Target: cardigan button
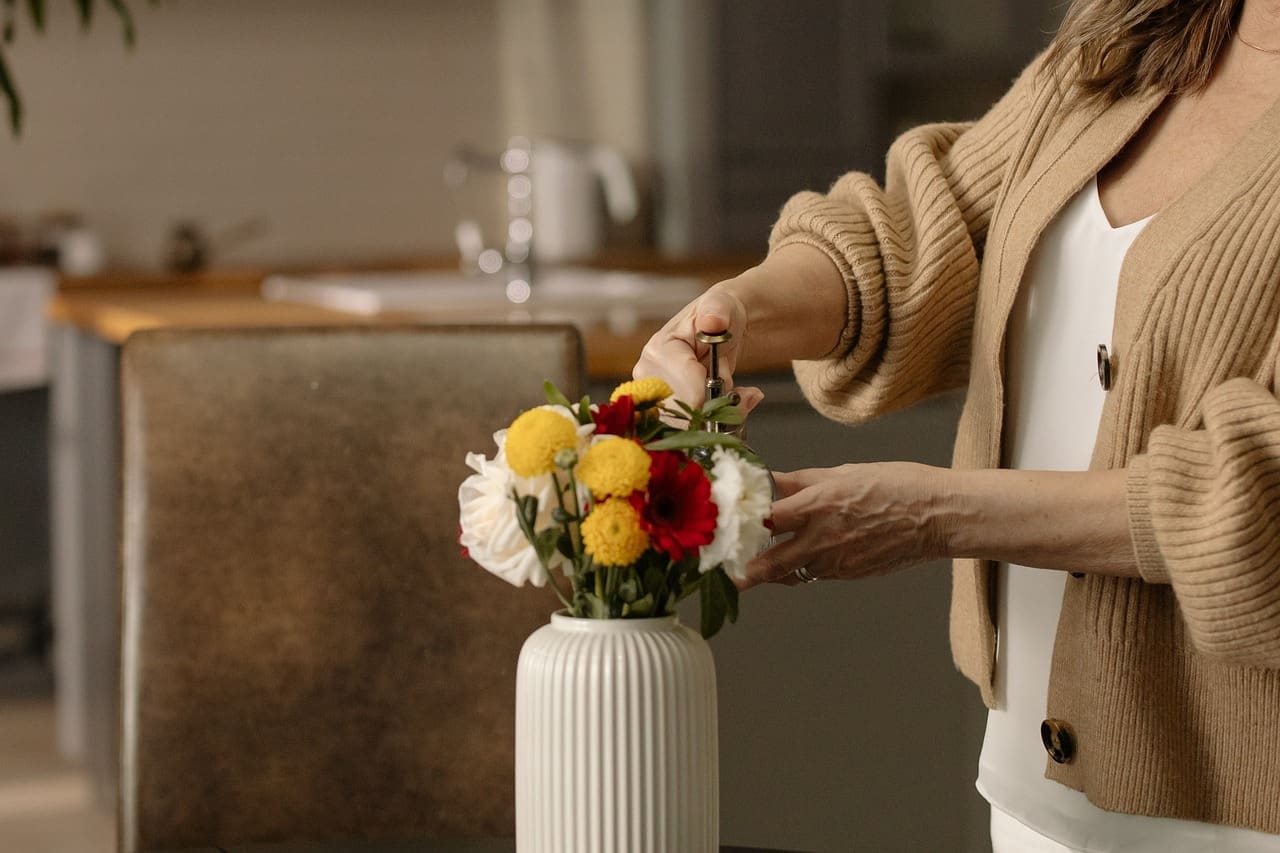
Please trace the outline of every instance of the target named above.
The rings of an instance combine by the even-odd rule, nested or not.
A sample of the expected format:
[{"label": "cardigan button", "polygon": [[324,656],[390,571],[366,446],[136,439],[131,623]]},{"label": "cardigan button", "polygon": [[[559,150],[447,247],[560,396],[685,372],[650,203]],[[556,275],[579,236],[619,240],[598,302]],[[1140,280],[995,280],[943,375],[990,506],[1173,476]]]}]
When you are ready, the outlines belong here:
[{"label": "cardigan button", "polygon": [[1061,764],[1070,763],[1075,756],[1076,748],[1076,742],[1073,730],[1065,721],[1049,718],[1042,722],[1040,731],[1042,742],[1050,758],[1055,762]]},{"label": "cardigan button", "polygon": [[1103,390],[1109,390],[1112,386],[1112,363],[1106,345],[1099,344],[1097,348],[1097,368],[1099,381]]}]

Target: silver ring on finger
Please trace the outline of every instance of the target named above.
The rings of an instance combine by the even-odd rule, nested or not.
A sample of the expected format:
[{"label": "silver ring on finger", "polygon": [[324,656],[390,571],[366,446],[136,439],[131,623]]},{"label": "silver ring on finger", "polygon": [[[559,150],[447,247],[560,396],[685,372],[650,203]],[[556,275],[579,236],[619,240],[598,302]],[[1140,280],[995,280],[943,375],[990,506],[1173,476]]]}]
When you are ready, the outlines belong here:
[{"label": "silver ring on finger", "polygon": [[807,584],[815,582],[819,580],[819,577],[810,572],[807,567],[802,566],[794,570],[793,574],[802,582]]}]

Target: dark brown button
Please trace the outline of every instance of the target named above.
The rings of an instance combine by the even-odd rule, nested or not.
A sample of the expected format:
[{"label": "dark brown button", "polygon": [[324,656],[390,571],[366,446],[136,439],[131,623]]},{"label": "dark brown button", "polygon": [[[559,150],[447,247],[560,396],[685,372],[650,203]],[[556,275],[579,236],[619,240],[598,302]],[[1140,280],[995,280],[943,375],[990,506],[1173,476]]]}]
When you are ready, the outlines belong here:
[{"label": "dark brown button", "polygon": [[1061,764],[1070,763],[1075,756],[1076,746],[1075,736],[1070,726],[1065,721],[1050,718],[1044,720],[1041,725],[1041,734],[1042,742],[1050,758],[1057,763]]},{"label": "dark brown button", "polygon": [[1097,348],[1097,367],[1099,380],[1103,390],[1109,390],[1112,385],[1112,365],[1107,346],[1100,343]]},{"label": "dark brown button", "polygon": [[1084,572],[1077,572],[1073,571],[1069,573],[1072,578],[1078,579],[1082,579],[1086,576]]}]

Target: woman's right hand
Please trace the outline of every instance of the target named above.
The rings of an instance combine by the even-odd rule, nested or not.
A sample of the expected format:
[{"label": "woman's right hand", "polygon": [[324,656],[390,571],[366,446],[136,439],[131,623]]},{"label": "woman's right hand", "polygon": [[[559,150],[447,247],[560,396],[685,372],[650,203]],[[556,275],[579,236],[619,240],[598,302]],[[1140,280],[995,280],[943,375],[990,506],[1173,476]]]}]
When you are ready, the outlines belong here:
[{"label": "woman's right hand", "polygon": [[676,398],[694,407],[704,402],[709,346],[698,342],[696,336],[698,332],[713,334],[729,332],[733,338],[718,347],[718,369],[725,388],[738,392],[741,398],[739,409],[745,415],[763,399],[763,391],[754,387],[736,387],[732,378],[741,360],[748,333],[747,308],[728,286],[739,279],[733,279],[715,286],[686,306],[650,338],[633,370],[633,378],[660,377],[670,385]]}]

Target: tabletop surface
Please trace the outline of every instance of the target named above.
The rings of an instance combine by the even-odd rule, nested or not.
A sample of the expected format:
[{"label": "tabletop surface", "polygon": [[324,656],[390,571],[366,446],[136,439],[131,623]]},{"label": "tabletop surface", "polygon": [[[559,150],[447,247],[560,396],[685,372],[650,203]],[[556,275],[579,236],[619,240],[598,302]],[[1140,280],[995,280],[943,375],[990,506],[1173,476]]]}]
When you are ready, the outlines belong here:
[{"label": "tabletop surface", "polygon": [[[350,842],[255,844],[185,848],[166,853],[515,853],[516,848],[514,839],[497,839],[493,840],[429,840],[390,842]],[[720,849],[721,853],[801,853],[796,851],[722,845]]]},{"label": "tabletop surface", "polygon": [[[64,283],[49,304],[47,314],[53,321],[78,328],[117,345],[136,330],[161,327],[329,326],[334,325],[422,322],[422,316],[390,313],[366,317],[306,304],[268,301],[258,293],[265,270],[216,272],[183,276],[120,274]],[[583,329],[589,376],[596,379],[630,376],[632,366],[649,337],[662,325],[659,320],[645,319],[629,332],[610,329],[606,323],[595,323]],[[675,274],[700,278],[707,286],[737,274],[751,264],[750,259],[733,257],[677,260],[622,256],[601,257],[600,264],[623,270]],[[747,372],[790,372],[790,362],[775,360],[746,365]]]}]

